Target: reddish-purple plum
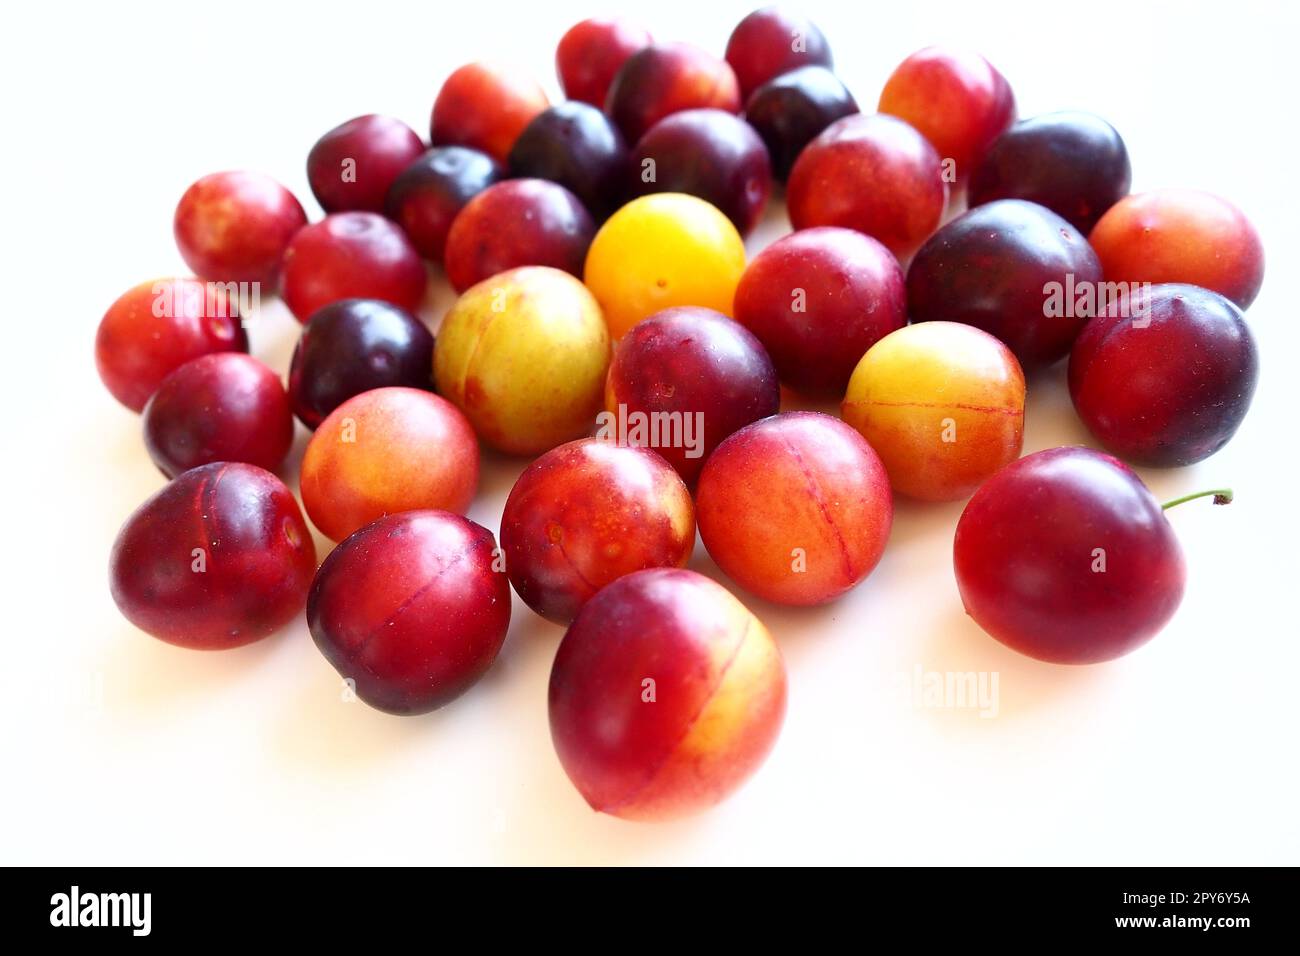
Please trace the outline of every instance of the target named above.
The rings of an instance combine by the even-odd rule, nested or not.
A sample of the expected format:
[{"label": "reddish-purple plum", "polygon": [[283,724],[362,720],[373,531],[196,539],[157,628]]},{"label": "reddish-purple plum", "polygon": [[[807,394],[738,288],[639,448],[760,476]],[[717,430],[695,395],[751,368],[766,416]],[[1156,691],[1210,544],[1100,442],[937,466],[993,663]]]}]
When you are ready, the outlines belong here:
[{"label": "reddish-purple plum", "polygon": [[562,90],[571,101],[578,101],[603,108],[611,81],[623,64],[632,54],[652,43],[652,36],[643,28],[621,18],[592,18],[580,22],[568,30],[561,39],[556,49],[556,71]]},{"label": "reddish-purple plum", "polygon": [[743,18],[733,30],[726,47],[725,58],[736,74],[744,99],[764,83],[798,68],[812,65],[830,67],[833,62],[830,47],[821,31],[811,21],[799,14],[776,6],[769,6],[754,11]]},{"label": "reddish-purple plum", "polygon": [[418,135],[399,119],[371,114],[352,119],[324,134],[311,149],[307,161],[307,174],[312,191],[325,212],[356,210],[383,212],[389,188],[400,173],[425,151],[425,146]]},{"label": "reddish-purple plum", "polygon": [[683,43],[662,43],[645,47],[628,58],[612,80],[605,104],[605,110],[623,134],[627,142],[635,144],[656,122],[673,113],[694,108],[715,108],[734,113],[739,113],[742,103],[735,74],[727,63],[696,47]]}]

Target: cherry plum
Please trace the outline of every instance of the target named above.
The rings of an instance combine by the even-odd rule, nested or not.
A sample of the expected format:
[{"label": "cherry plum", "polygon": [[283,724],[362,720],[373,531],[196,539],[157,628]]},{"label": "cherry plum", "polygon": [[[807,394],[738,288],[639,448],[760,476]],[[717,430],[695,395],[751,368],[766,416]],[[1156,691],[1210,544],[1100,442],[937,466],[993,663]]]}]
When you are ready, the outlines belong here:
[{"label": "cherry plum", "polygon": [[567,31],[559,42],[556,53],[557,76],[564,94],[572,101],[579,101],[599,108],[604,106],[610,85],[617,72],[631,55],[652,44],[652,36],[643,28],[622,18],[591,18],[578,23]]},{"label": "cherry plum", "polygon": [[1064,111],[1033,117],[1014,124],[997,138],[970,178],[967,203],[971,208],[999,199],[1024,199],[1050,208],[1083,234],[1087,234],[1103,214],[1128,193],[1132,171],[1125,143],[1112,126],[1093,114],[1077,111]]},{"label": "cherry plum", "polygon": [[808,18],[773,5],[753,11],[741,20],[733,31],[726,46],[725,59],[735,72],[743,98],[748,98],[753,91],[768,81],[801,67],[812,66],[831,67],[833,62],[830,46],[821,32]]},{"label": "cherry plum", "polygon": [[549,103],[545,92],[536,82],[501,64],[474,62],[458,68],[447,78],[436,97],[431,116],[431,141],[434,146],[457,145],[470,147],[482,151],[504,164],[517,137],[533,118],[547,108]]},{"label": "cherry plum", "polygon": [[631,572],[653,567],[681,567],[688,561],[695,544],[694,506],[685,484],[662,457],[647,449],[620,446],[594,437],[566,443],[542,455],[520,475],[505,504],[501,525],[501,543],[510,580],[529,607],[548,619],[567,626],[585,602],[602,587]]},{"label": "cherry plum", "polygon": [[230,297],[224,287],[188,278],[169,278],[141,283],[121,295],[107,310],[96,331],[95,358],[98,374],[115,399],[133,411],[140,412],[166,376],[185,362],[208,353],[248,350],[248,338],[240,320],[238,302]]},{"label": "cherry plum", "polygon": [[930,143],[908,123],[884,114],[854,114],[835,121],[808,144],[800,154],[791,171],[786,192],[791,223],[797,230],[817,226],[837,226],[855,229],[877,239],[899,257],[907,256],[938,227],[947,201],[947,186],[938,154]]},{"label": "cherry plum", "polygon": [[773,359],[782,381],[796,391],[824,397],[842,395],[856,364],[866,351],[884,336],[908,323],[904,276],[894,256],[876,240],[850,229],[819,227],[799,231],[770,244],[749,264],[736,290],[734,317],[756,335]]},{"label": "cherry plum", "polygon": [[244,353],[228,352],[201,356],[182,365],[167,376],[146,405],[143,414],[145,444],[152,460],[170,479],[194,467],[220,461],[250,463],[272,472],[279,468],[289,450],[293,436],[293,420],[288,398],[278,376],[264,364]]},{"label": "cherry plum", "polygon": [[[712,310],[695,307],[676,307],[659,312],[634,326],[615,348],[605,388],[606,428],[620,442],[654,448],[692,486],[709,455],[728,435],[755,421],[777,413],[781,398],[776,370],[759,340],[743,326]],[[649,427],[658,422],[668,422],[668,428]]]},{"label": "cherry plum", "polygon": [[758,769],[778,737],[786,706],[786,674],[780,651],[762,622],[716,582],[684,569],[651,569],[624,576],[601,590],[584,606],[562,640],[551,670],[548,701],[552,738],[563,769],[588,804],[598,811],[631,820],[661,820],[701,812],[727,797]]},{"label": "cherry plum", "polygon": [[797,157],[804,147],[836,120],[860,112],[856,101],[838,77],[827,68],[819,66],[805,66],[774,78],[755,89],[746,102],[745,119],[757,132],[767,147],[776,179],[785,182]]},{"label": "cherry plum", "polygon": [[303,208],[290,191],[269,176],[249,171],[227,171],[204,176],[191,185],[181,197],[174,215],[174,234],[181,256],[196,275],[213,281],[274,284],[283,254],[291,238],[308,222]]},{"label": "cherry plum", "polygon": [[351,119],[323,135],[312,147],[307,160],[307,175],[313,193],[325,212],[359,210],[383,213],[388,192],[398,175],[426,150],[419,136],[404,123],[391,117],[370,114]]},{"label": "cherry plum", "polygon": [[596,108],[581,102],[566,102],[552,107],[535,117],[520,135],[510,153],[509,162],[511,174],[517,177],[532,177],[556,182],[575,194],[596,220],[603,221],[623,203],[627,190],[628,151],[621,134],[605,114]]},{"label": "cherry plum", "polygon": [[1227,201],[1209,193],[1182,189],[1164,189],[1128,196],[1111,207],[1097,223],[1089,237],[1109,281],[1161,284],[1182,283],[1199,286],[1224,295],[1244,310],[1253,302],[1262,284],[1264,272],[1264,251],[1258,232],[1239,209]]},{"label": "cherry plum", "polygon": [[469,201],[454,221],[447,238],[444,263],[448,279],[458,293],[485,279],[520,266],[550,266],[580,277],[588,248],[596,231],[595,223],[576,196],[559,184],[541,179],[513,179],[494,184]]},{"label": "cherry plum", "polygon": [[302,610],[316,566],[314,544],[291,491],[273,474],[250,464],[219,462],[186,471],[142,504],[127,520],[114,542],[110,563],[111,595],[124,616],[137,627],[168,643],[195,649],[226,649],[250,643],[279,630]]},{"label": "cherry plum", "polygon": [[635,144],[656,122],[673,113],[693,108],[714,108],[733,113],[739,113],[742,103],[736,77],[729,65],[704,51],[685,43],[656,43],[637,51],[628,58],[611,82],[604,109],[622,132],[627,142]]},{"label": "cherry plum", "polygon": [[402,387],[386,387],[362,393],[342,403],[319,426],[308,445],[301,465],[300,486],[303,504],[314,525],[329,539],[339,542],[363,526],[389,513],[433,509],[462,513],[468,509],[478,485],[479,453],[473,430],[462,414],[448,401],[430,392]]},{"label": "cherry plum", "polygon": [[466,147],[448,146],[429,149],[403,170],[392,183],[386,198],[386,215],[400,226],[421,256],[441,264],[448,233],[454,220],[465,204],[489,186],[505,178],[505,169],[487,154]]},{"label": "cherry plum", "polygon": [[755,422],[728,437],[706,461],[697,488],[697,520],[704,545],[722,570],[749,592],[781,604],[812,605],[824,603],[851,589],[868,575],[882,556],[892,523],[893,508],[888,475],[878,455],[853,428],[832,416],[811,412],[788,412]]},{"label": "cherry plum", "polygon": [[1066,355],[1082,327],[1097,312],[1096,298],[1104,294],[1101,264],[1085,238],[1066,221],[1043,206],[1019,200],[999,200],[976,208],[949,222],[924,244],[911,263],[907,276],[908,303],[912,322],[939,320],[966,323],[996,336],[1008,346],[1027,372],[1051,365]]},{"label": "cherry plum", "polygon": [[1111,456],[1080,447],[1061,447],[1035,453],[1013,462],[979,488],[962,513],[954,539],[954,569],[964,608],[981,628],[1008,647],[1039,660],[1062,664],[1088,664],[1110,660],[1131,652],[1159,632],[1176,611],[1184,592],[1185,570],[1181,548],[1159,504],[1134,472]]},{"label": "cherry plum", "polygon": [[318,648],[343,678],[352,681],[357,697],[381,711],[397,715],[423,714],[447,704],[477,682],[496,659],[507,633],[511,610],[508,581],[497,565],[494,538],[488,530],[460,516],[437,510],[418,510],[384,516],[356,531],[328,555],[312,584],[307,606],[308,627]]},{"label": "cherry plum", "polygon": [[418,253],[398,226],[379,215],[368,212],[335,213],[299,231],[286,250],[281,279],[281,290],[285,302],[299,321],[304,322],[321,307],[337,300],[351,298],[372,298],[385,300],[409,311],[415,311],[423,299],[427,277]]},{"label": "cherry plum", "polygon": [[309,317],[292,357],[288,378],[288,390],[294,413],[309,428],[314,429],[337,407],[351,397],[376,388],[395,386],[432,390],[432,359],[435,339],[423,323],[403,309],[378,299],[345,299],[328,304]]},{"label": "cherry plum", "polygon": [[1214,454],[1233,437],[1249,409],[1258,376],[1258,349],[1238,307],[1220,294],[1189,285],[1169,284],[1140,288],[1128,302],[1112,302],[1104,313],[1086,324],[1070,355],[1069,388],[1076,410],[1092,434],[1112,453],[1132,463],[1164,467],[1188,465]]}]

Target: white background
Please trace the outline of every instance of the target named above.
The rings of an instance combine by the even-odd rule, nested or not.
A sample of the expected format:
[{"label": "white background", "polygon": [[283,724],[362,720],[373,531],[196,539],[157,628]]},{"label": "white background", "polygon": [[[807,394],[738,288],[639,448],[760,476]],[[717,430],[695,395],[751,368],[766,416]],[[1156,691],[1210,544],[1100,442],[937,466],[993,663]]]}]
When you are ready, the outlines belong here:
[{"label": "white background", "polygon": [[[207,654],[172,648],[138,632],[117,614],[105,583],[109,544],[126,515],[164,482],[143,451],[137,418],[114,403],[95,376],[91,342],[103,309],[131,284],[184,269],[170,237],[173,204],[192,179],[218,169],[253,167],[281,178],[317,217],[302,165],[317,135],[365,111],[398,115],[423,134],[441,78],[469,59],[498,58],[526,65],[554,91],[552,49],[567,26],[594,13],[622,12],[646,23],[660,39],[682,38],[719,52],[748,3],[528,3],[276,3],[29,4],[7,11],[1,240],[4,245],[3,577],[6,614],[0,711],[0,861],[56,864],[165,863],[1298,863],[1296,739],[1300,652],[1295,621],[1296,306],[1296,18],[1280,4],[1023,3],[804,3],[830,39],[843,77],[868,111],[896,62],[929,42],[963,43],[984,52],[1011,80],[1023,116],[1061,108],[1089,108],[1110,120],[1128,140],[1137,190],[1170,185],[1207,188],[1235,200],[1261,228],[1270,262],[1263,292],[1247,316],[1261,344],[1263,374],[1252,414],[1227,450],[1194,468],[1143,473],[1159,497],[1230,482],[1239,496],[1229,509],[1198,502],[1171,513],[1190,567],[1187,597],[1169,628],[1146,648],[1112,664],[1076,670],[1037,663],[1003,649],[964,617],[951,574],[951,533],[962,506],[900,505],[887,555],[866,584],[828,608],[799,612],[745,599],[780,639],[791,677],[789,717],[771,759],[739,793],[712,813],[671,825],[630,824],[592,813],[565,779],[549,741],[545,697],[548,668],[562,631],[517,605],[505,651],[486,679],[463,699],[428,717],[398,719],[340,700],[339,678],[314,648],[303,623],[247,649]],[[997,672],[998,715],[916,706],[905,690],[915,670]],[[1025,451],[1089,439],[1073,416],[1058,373],[1031,384]],[[284,371],[298,327],[276,301],[252,330],[253,353]],[[473,518],[496,530],[503,498],[524,463],[488,456]],[[750,253],[789,227],[776,203]],[[451,299],[439,278],[424,315],[435,323]],[[717,574],[700,547],[692,566]]]}]

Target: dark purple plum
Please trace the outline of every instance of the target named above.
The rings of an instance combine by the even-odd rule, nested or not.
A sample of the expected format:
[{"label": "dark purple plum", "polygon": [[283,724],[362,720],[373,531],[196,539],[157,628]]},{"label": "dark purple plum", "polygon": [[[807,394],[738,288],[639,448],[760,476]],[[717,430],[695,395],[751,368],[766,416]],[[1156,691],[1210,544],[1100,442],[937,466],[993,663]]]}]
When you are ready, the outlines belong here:
[{"label": "dark purple plum", "polygon": [[969,184],[968,203],[971,208],[999,199],[1024,199],[1051,209],[1086,235],[1109,208],[1129,192],[1132,171],[1125,143],[1113,126],[1093,114],[1077,111],[1062,111],[1021,120],[1000,135],[975,171]]},{"label": "dark purple plum", "polygon": [[1091,315],[1082,294],[1090,288],[1093,302],[1102,291],[1102,271],[1098,258],[1083,235],[1050,209],[1023,200],[999,200],[973,209],[939,229],[918,251],[907,272],[907,301],[912,322],[943,320],[973,325],[1004,341],[1027,372],[1050,365],[1067,355],[1078,334]]},{"label": "dark purple plum", "polygon": [[749,124],[731,113],[715,109],[693,109],[675,113],[656,123],[637,143],[632,153],[631,172],[632,188],[637,195],[663,192],[686,193],[706,200],[723,212],[743,235],[752,229],[761,215],[771,191],[771,165],[763,141]]},{"label": "dark purple plum", "polygon": [[535,117],[516,141],[508,159],[512,176],[545,179],[562,185],[578,197],[597,221],[603,221],[621,205],[625,199],[628,151],[621,134],[605,114],[598,109],[583,102],[569,101],[552,107]]},{"label": "dark purple plum", "polygon": [[1249,409],[1258,377],[1258,349],[1239,309],[1229,300],[1215,292],[1189,285],[1163,284],[1138,289],[1128,302],[1113,302],[1080,333],[1070,357],[1069,384],[1074,405],[1085,425],[1109,451],[1131,463],[1167,467],[1191,464],[1214,454],[1233,437]]},{"label": "dark purple plum", "polygon": [[402,171],[389,189],[386,202],[386,215],[400,225],[422,257],[435,262],[442,262],[447,235],[456,216],[469,200],[493,184],[505,178],[506,173],[502,165],[485,153],[467,147],[445,146],[428,150]]},{"label": "dark purple plum", "polygon": [[423,323],[406,311],[383,300],[348,299],[334,302],[315,312],[306,324],[291,361],[288,380],[289,397],[295,414],[308,428],[315,429],[337,407],[356,394],[393,385],[432,391],[433,335]]},{"label": "dark purple plum", "polygon": [[762,138],[769,152],[775,177],[784,182],[801,150],[835,120],[859,112],[858,105],[848,90],[834,73],[822,66],[807,66],[783,74],[762,85],[751,94],[746,105],[745,118]]}]

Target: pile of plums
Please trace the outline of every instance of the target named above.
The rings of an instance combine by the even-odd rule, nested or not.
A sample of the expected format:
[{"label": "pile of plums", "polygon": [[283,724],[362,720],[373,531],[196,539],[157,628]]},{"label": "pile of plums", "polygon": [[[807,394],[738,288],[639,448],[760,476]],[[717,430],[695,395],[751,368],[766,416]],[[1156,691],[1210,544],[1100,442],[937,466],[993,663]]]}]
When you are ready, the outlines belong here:
[{"label": "pile of plums", "polygon": [[[888,77],[874,113],[864,113],[835,73],[827,39],[803,16],[768,7],[743,18],[719,57],[618,20],[588,19],[565,33],[555,55],[564,103],[509,68],[476,61],[451,73],[434,100],[428,141],[396,118],[362,115],[324,134],[307,153],[308,182],[325,215],[312,223],[290,191],[258,172],[219,172],[197,180],[181,197],[173,223],[180,254],[196,275],[138,284],[113,303],[99,326],[95,357],[108,390],[143,419],[145,448],[170,482],[127,520],[111,553],[111,592],[126,618],[157,638],[189,648],[225,649],[267,637],[304,611],[318,649],[369,705],[394,714],[422,714],[462,694],[491,666],[507,635],[513,591],[536,613],[567,628],[550,675],[552,737],[563,768],[593,808],[627,818],[661,818],[695,811],[723,799],[765,759],[784,717],[787,678],[778,645],[756,616],[722,585],[686,568],[698,534],[723,574],[749,595],[786,605],[822,605],[860,584],[887,548],[895,494],[930,503],[970,499],[956,527],[953,567],[967,613],[998,641],[1044,662],[1089,663],[1117,658],[1156,634],[1179,606],[1185,575],[1180,548],[1162,509],[1128,465],[1181,466],[1209,457],[1233,437],[1249,406],[1257,377],[1257,349],[1243,315],[1262,285],[1260,237],[1233,204],[1206,193],[1170,189],[1130,195],[1130,160],[1118,132],[1095,115],[1067,111],[1018,120],[1010,83],[979,54],[933,47],[911,55]],[[1044,370],[1068,358],[1069,395],[1103,452],[1068,446],[1021,457],[1026,396]],[[285,377],[248,355],[246,291],[277,292],[304,328]],[[530,460],[506,500],[497,538],[464,516],[478,490],[480,445]],[[793,231],[747,260],[744,238],[763,216],[775,184],[783,184]],[[419,316],[431,266],[460,294],[433,334]],[[297,420],[313,432],[299,467],[301,506],[280,478]],[[839,401],[839,414],[782,410],[783,388],[810,401]],[[307,521],[338,546],[319,565]]]}]

